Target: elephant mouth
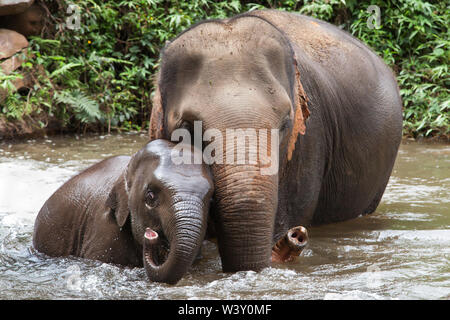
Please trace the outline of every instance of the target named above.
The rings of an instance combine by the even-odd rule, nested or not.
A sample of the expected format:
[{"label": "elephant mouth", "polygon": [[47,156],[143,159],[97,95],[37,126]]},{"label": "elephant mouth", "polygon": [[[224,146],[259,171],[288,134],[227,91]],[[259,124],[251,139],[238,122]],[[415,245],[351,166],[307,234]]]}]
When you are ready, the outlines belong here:
[{"label": "elephant mouth", "polygon": [[144,250],[144,257],[146,261],[150,266],[157,267],[161,265],[166,261],[170,251],[168,240],[161,236],[155,231],[150,228],[145,229],[144,238],[145,243]]}]

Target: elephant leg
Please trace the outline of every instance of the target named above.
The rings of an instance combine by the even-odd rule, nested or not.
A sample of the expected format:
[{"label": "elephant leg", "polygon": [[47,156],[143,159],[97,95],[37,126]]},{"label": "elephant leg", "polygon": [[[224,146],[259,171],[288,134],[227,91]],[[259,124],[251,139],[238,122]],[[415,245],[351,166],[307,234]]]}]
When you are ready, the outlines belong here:
[{"label": "elephant leg", "polygon": [[272,262],[281,263],[294,261],[296,257],[298,257],[306,246],[308,242],[308,233],[305,227],[299,226],[291,229],[280,239],[275,244],[272,249]]}]

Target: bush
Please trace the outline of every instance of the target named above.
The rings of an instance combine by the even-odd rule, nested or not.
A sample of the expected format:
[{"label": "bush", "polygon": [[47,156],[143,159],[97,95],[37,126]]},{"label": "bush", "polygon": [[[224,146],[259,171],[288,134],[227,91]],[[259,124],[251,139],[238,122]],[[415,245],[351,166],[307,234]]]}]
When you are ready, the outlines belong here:
[{"label": "bush", "polygon": [[396,73],[404,108],[404,133],[414,137],[440,135],[450,136],[450,113],[449,96],[450,80],[448,71],[450,54],[448,50],[450,44],[448,27],[450,19],[450,8],[445,1],[419,1],[404,0],[400,1],[371,1],[371,3],[379,6],[382,13],[381,29],[368,29],[364,22],[367,18],[366,6],[362,5],[360,9],[353,11],[354,15],[349,30],[354,35],[374,49]]},{"label": "bush", "polygon": [[[450,18],[449,10],[444,1],[413,1],[409,0],[391,1],[322,0],[310,1],[226,1],[198,0],[189,1],[149,0],[83,0],[73,1],[80,9],[81,19],[80,30],[71,30],[63,26],[70,14],[66,12],[68,3],[59,0],[43,2],[51,14],[44,32],[44,38],[32,38],[31,49],[34,58],[23,67],[36,70],[36,66],[43,66],[43,71],[37,73],[39,80],[33,89],[26,94],[15,93],[9,96],[0,110],[9,120],[20,119],[28,115],[39,118],[42,114],[59,119],[62,127],[72,131],[87,130],[138,130],[147,128],[153,87],[152,78],[158,66],[159,49],[171,38],[197,21],[209,18],[225,18],[245,11],[262,8],[275,8],[307,14],[333,23],[348,31],[372,47],[396,73],[404,105],[404,134],[415,137],[424,136],[449,135],[449,82],[448,71],[449,57],[448,22]],[[381,10],[381,27],[370,29],[367,22],[372,13],[366,11],[369,5],[377,5]],[[6,87],[12,76],[4,77],[0,77],[0,86]],[[41,121],[41,126],[45,126],[45,121]]]}]

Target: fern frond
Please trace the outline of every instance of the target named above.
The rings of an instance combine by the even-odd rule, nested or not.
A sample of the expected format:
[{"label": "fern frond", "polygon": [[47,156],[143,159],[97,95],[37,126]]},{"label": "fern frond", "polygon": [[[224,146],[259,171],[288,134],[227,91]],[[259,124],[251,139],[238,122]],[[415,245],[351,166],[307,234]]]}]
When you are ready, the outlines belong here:
[{"label": "fern frond", "polygon": [[75,67],[78,67],[83,65],[79,63],[67,63],[69,64],[64,64],[61,68],[57,69],[51,73],[50,78],[53,78],[57,76],[62,74],[62,75],[66,74],[69,70]]},{"label": "fern frond", "polygon": [[61,103],[71,106],[76,118],[83,123],[92,123],[102,118],[102,114],[99,108],[98,102],[92,99],[81,91],[79,90],[75,90],[71,91],[64,91],[55,93],[55,99],[57,103]]}]

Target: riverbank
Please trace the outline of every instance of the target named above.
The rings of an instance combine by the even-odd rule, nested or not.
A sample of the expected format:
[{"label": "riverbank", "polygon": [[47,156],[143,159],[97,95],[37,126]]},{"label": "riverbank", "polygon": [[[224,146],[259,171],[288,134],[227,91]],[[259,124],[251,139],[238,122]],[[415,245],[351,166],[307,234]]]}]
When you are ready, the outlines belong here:
[{"label": "riverbank", "polygon": [[[23,120],[14,122],[8,122],[0,117],[0,142],[22,142],[28,139],[35,139],[53,137],[60,137],[65,136],[69,137],[78,136],[89,136],[104,135],[109,133],[102,130],[95,130],[91,127],[82,133],[74,131],[71,131],[61,127],[61,122],[56,119],[47,119],[48,126],[45,128],[40,127],[39,121],[31,119],[29,122]],[[402,143],[417,142],[422,143],[431,143],[450,144],[450,135],[432,136],[425,137],[421,136],[415,138],[408,135],[403,135]],[[149,128],[143,128],[140,130],[127,130],[113,129],[110,133],[114,134],[124,132],[131,132],[147,134]]]},{"label": "riverbank", "polygon": [[[63,121],[55,117],[51,117],[47,115],[41,115],[35,118],[28,116],[18,120],[12,121],[8,121],[0,115],[0,141],[22,141],[28,139],[33,139],[51,136],[59,136],[64,134],[71,135],[92,133],[90,134],[104,134],[108,133],[107,129],[101,126],[87,125],[82,128],[72,128],[64,125]],[[126,132],[131,130],[124,128],[114,128],[109,132]],[[146,128],[142,128],[143,132],[148,130]]]}]

